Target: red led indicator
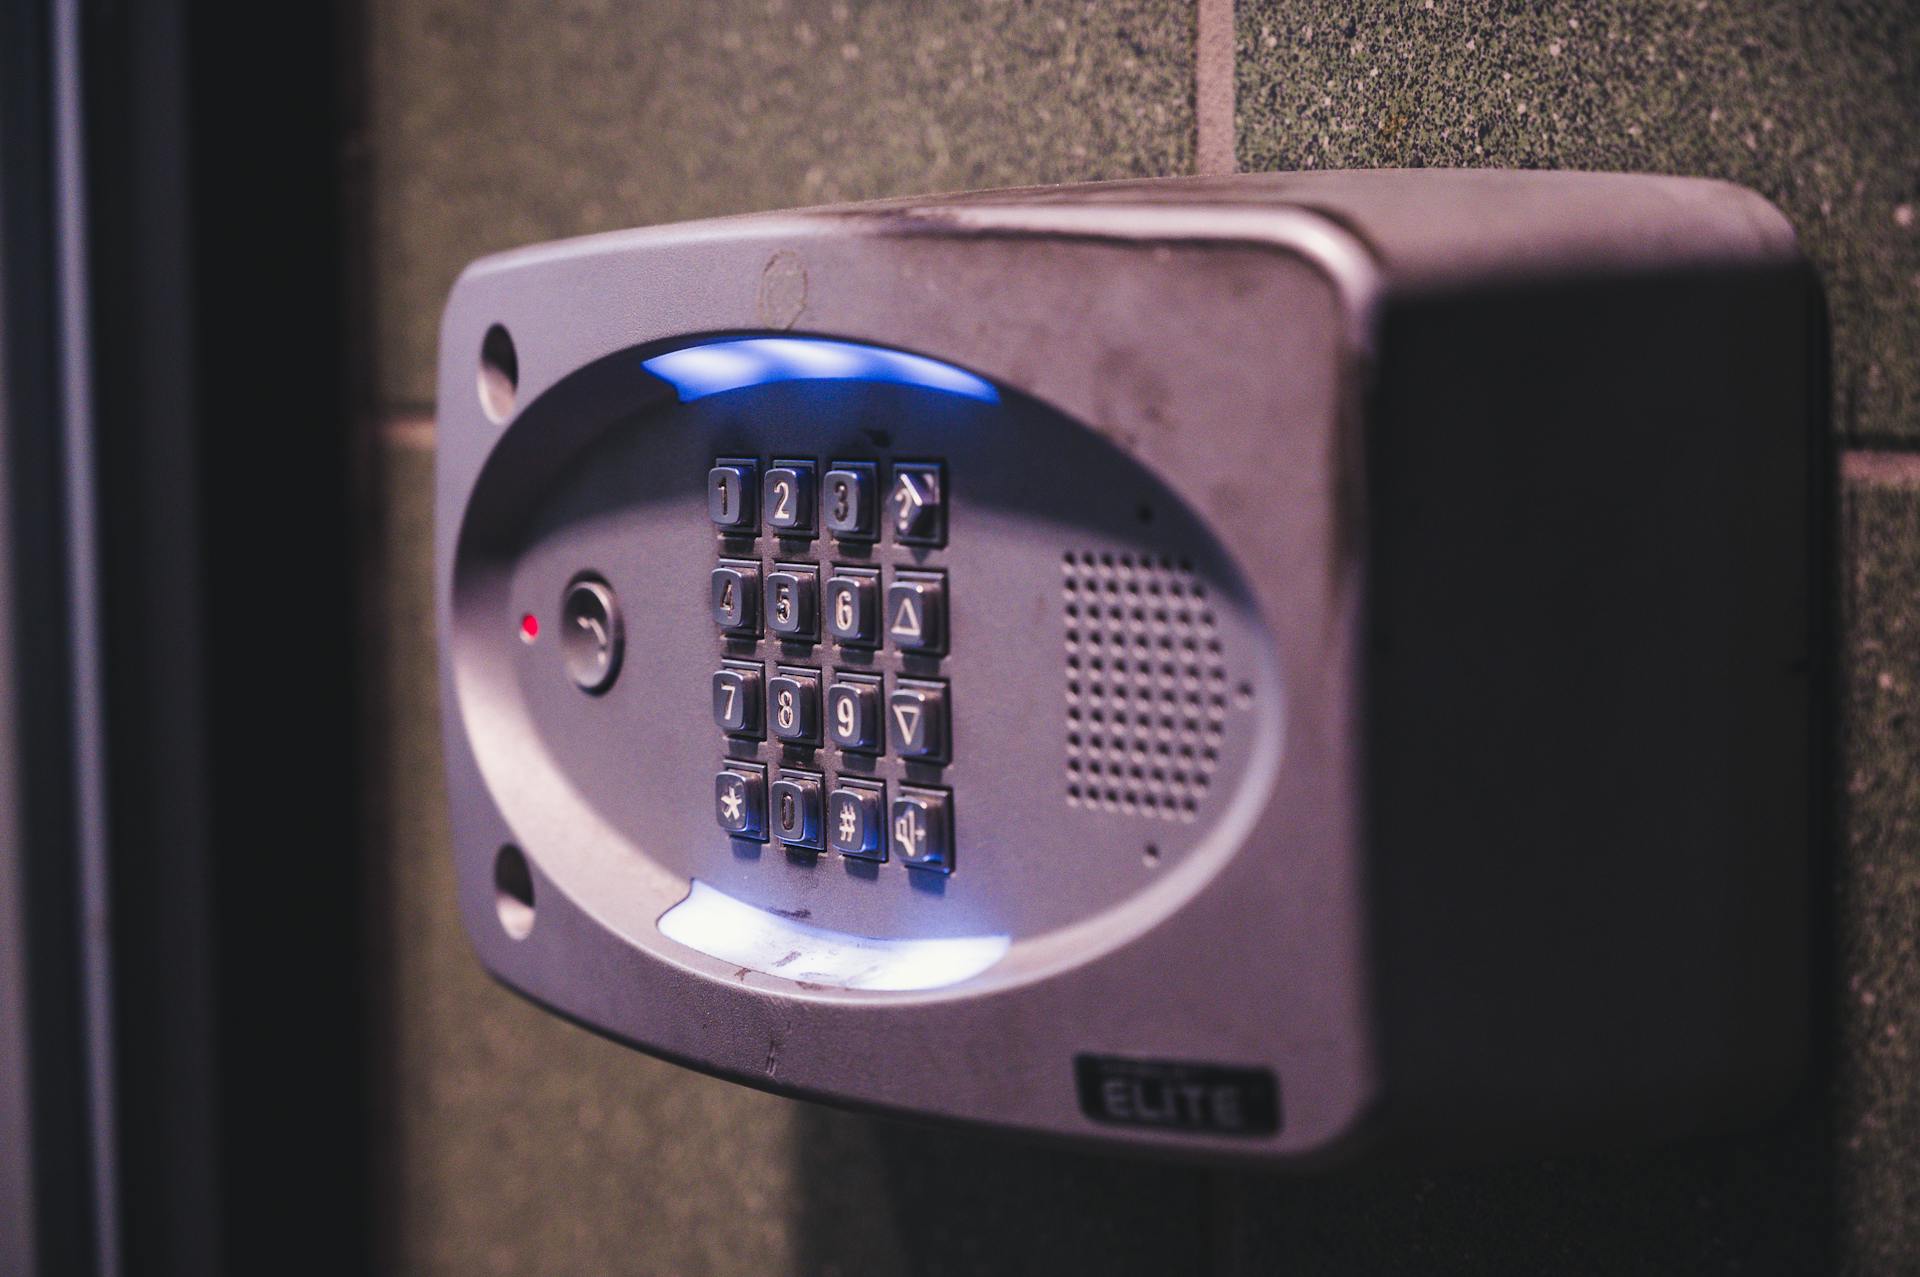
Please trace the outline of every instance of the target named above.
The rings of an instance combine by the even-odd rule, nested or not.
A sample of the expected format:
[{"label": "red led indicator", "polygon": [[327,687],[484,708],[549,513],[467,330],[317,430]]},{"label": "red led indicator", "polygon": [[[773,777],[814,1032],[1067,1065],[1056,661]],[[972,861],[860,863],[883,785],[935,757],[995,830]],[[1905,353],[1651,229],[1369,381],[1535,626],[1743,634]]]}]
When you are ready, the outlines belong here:
[{"label": "red led indicator", "polygon": [[540,627],[536,616],[528,612],[521,618],[520,627],[521,636],[524,642],[531,643],[538,637]]}]

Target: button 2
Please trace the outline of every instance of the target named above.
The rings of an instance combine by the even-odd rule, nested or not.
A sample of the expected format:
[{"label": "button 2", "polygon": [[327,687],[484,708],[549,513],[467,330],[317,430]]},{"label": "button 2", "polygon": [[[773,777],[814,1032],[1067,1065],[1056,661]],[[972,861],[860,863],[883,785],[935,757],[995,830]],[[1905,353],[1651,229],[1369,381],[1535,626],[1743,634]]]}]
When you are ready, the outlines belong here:
[{"label": "button 2", "polygon": [[944,762],[947,756],[948,700],[945,683],[902,679],[888,702],[888,730],[894,752],[909,760]]},{"label": "button 2", "polygon": [[768,720],[770,733],[781,741],[818,744],[820,733],[820,681],[816,671],[780,667],[776,676],[768,682]]},{"label": "button 2", "polygon": [[910,868],[951,874],[954,866],[951,809],[948,797],[943,791],[903,788],[891,809],[889,847]]},{"label": "button 2", "polygon": [[771,787],[770,796],[774,832],[781,842],[790,846],[818,850],[821,846],[822,777],[817,774],[784,771]]},{"label": "button 2", "polygon": [[710,581],[710,609],[714,621],[721,629],[732,632],[752,633],[758,630],[759,564],[753,561],[735,560],[721,560],[720,565],[712,571]]},{"label": "button 2", "polygon": [[877,645],[878,575],[874,569],[836,568],[827,583],[825,602],[827,631],[843,646],[873,646]]},{"label": "button 2", "polygon": [[945,579],[942,573],[901,571],[888,589],[886,611],[888,636],[896,647],[904,651],[936,654],[946,650],[946,614]]},{"label": "button 2", "polygon": [[877,752],[880,747],[880,713],[881,689],[879,679],[839,673],[828,690],[826,700],[827,731],[832,742],[841,749],[863,752]]},{"label": "button 2", "polygon": [[843,777],[830,796],[827,811],[827,838],[830,849],[848,857],[884,862],[888,858],[886,841],[881,827],[885,808],[885,789],[882,783],[851,780]]},{"label": "button 2", "polygon": [[902,463],[896,465],[888,499],[888,515],[896,542],[907,544],[938,546],[944,544],[946,536],[946,514],[945,495],[941,466],[937,463]]},{"label": "button 2", "polygon": [[779,461],[766,472],[764,488],[764,516],[766,524],[777,536],[812,536],[814,528],[814,488],[815,472],[813,463],[804,461]]},{"label": "button 2", "polygon": [[764,767],[751,764],[733,764],[721,770],[715,779],[715,817],[720,828],[730,836],[761,841],[766,840],[766,780]]}]

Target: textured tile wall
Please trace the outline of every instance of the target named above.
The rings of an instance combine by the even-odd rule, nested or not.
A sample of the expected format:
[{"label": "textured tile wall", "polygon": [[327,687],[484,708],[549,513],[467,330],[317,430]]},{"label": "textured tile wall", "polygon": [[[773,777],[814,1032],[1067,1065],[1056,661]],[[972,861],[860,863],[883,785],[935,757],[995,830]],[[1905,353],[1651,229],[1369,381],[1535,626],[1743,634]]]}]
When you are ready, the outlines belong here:
[{"label": "textured tile wall", "polygon": [[[482,252],[555,236],[725,212],[913,191],[1189,171],[1194,162],[1194,17],[1188,4],[1057,0],[709,0],[705,3],[400,1],[368,7],[371,341],[383,432],[370,556],[369,723],[377,757],[374,898],[386,903],[370,970],[387,1028],[380,1058],[386,1255],[398,1271],[431,1273],[1488,1272],[1896,1271],[1920,1262],[1920,1114],[1913,1041],[1920,1028],[1920,785],[1914,711],[1920,678],[1920,464],[1898,450],[1852,454],[1843,513],[1848,715],[1831,1050],[1806,1101],[1763,1130],[1646,1153],[1473,1171],[1289,1180],[1102,1159],[885,1122],[761,1095],[644,1058],[546,1016],[489,983],[471,959],[453,913],[439,770],[428,574],[434,332],[441,300],[459,266]],[[1765,190],[1793,215],[1828,281],[1835,314],[1837,423],[1854,444],[1900,448],[1920,439],[1920,15],[1889,3],[1394,3],[1243,0],[1210,79],[1234,83],[1238,120],[1209,119],[1243,169],[1446,163],[1628,168],[1721,175]],[[1229,2],[1200,0],[1201,11],[1234,20]]]}]

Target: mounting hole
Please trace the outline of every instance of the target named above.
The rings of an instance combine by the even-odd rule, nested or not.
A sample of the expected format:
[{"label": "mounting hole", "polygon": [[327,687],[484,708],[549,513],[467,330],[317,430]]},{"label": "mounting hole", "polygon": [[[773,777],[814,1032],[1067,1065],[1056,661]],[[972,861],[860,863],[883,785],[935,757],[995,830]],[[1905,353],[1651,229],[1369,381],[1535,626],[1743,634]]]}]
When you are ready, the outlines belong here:
[{"label": "mounting hole", "polygon": [[497,424],[504,423],[514,412],[518,380],[518,360],[513,340],[505,327],[496,323],[486,331],[481,346],[478,376],[478,393],[483,410],[491,421]]},{"label": "mounting hole", "polygon": [[533,881],[528,863],[523,853],[515,846],[508,844],[502,846],[496,857],[494,868],[497,913],[503,929],[513,940],[522,940],[530,934],[535,920]]},{"label": "mounting hole", "polygon": [[1156,843],[1147,843],[1143,850],[1143,861],[1148,868],[1157,868],[1160,862],[1161,854],[1160,849]]}]

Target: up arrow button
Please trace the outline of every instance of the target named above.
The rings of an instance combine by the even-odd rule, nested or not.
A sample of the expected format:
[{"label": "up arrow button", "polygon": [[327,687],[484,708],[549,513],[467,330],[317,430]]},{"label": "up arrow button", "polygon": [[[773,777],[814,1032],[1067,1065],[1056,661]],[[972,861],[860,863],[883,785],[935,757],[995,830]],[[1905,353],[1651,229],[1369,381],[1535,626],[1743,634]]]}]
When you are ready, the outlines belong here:
[{"label": "up arrow button", "polygon": [[888,636],[896,648],[906,652],[938,654],[946,648],[946,607],[944,574],[936,572],[900,571],[888,590],[885,612]]}]

